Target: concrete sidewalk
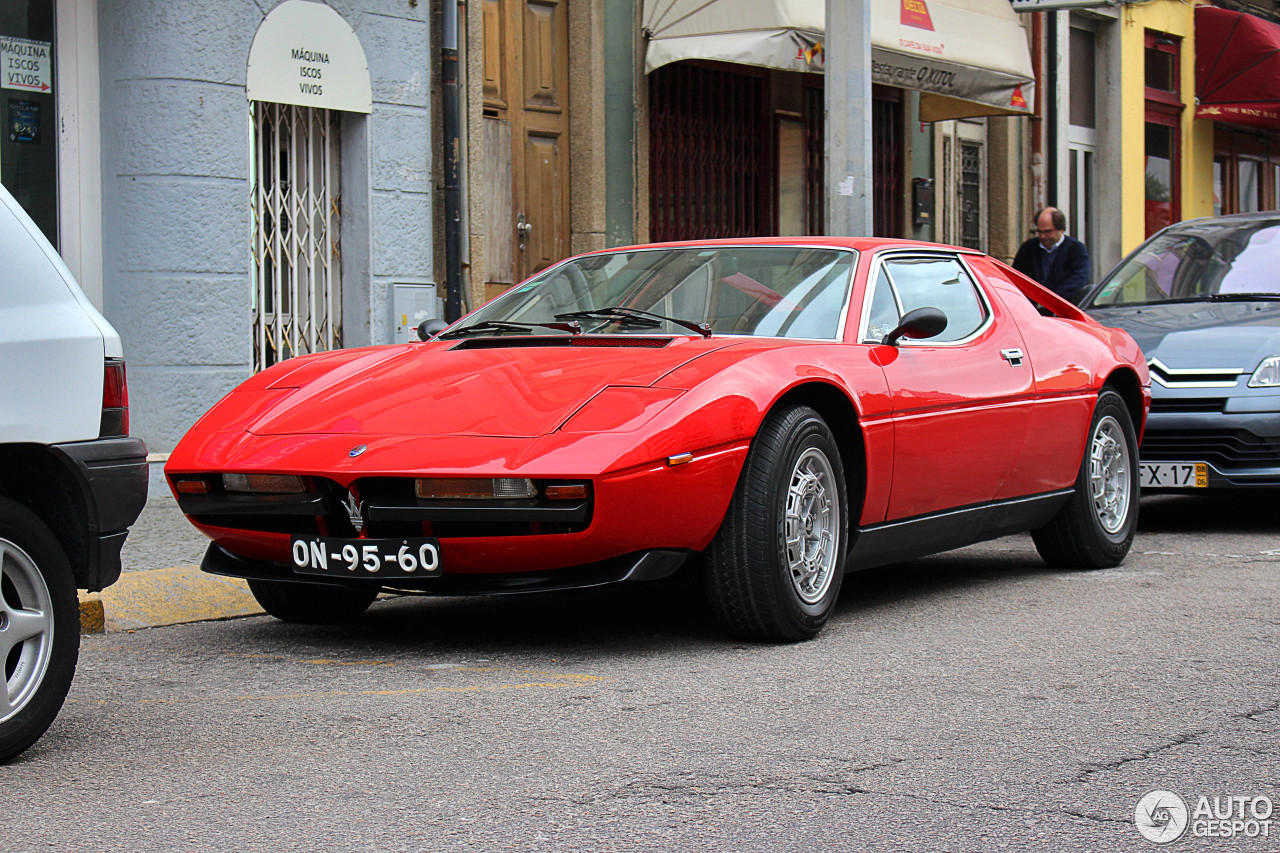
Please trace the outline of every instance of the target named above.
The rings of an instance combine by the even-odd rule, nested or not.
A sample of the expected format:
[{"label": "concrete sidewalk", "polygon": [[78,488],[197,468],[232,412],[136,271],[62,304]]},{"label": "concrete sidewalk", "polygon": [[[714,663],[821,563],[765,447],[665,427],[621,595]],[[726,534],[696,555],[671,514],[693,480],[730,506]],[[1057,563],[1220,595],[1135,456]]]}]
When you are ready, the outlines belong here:
[{"label": "concrete sidewalk", "polygon": [[161,458],[151,462],[148,501],[137,522],[132,527],[122,552],[123,573],[119,581],[100,593],[80,593],[81,633],[129,630],[263,613],[243,581],[203,574],[198,567],[209,541],[191,525],[179,510],[163,478]]}]

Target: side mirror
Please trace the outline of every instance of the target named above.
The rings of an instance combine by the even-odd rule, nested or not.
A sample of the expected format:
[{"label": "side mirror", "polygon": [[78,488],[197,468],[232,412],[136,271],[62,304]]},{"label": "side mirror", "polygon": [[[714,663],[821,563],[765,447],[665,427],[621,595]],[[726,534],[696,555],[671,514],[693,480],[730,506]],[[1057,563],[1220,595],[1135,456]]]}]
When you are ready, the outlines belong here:
[{"label": "side mirror", "polygon": [[944,312],[937,308],[923,307],[910,311],[902,317],[900,323],[884,337],[881,343],[885,345],[897,345],[899,338],[916,339],[924,339],[936,336],[946,329],[948,321]]},{"label": "side mirror", "polygon": [[448,327],[448,323],[441,319],[433,318],[423,321],[417,328],[417,332],[418,336],[421,341],[427,341]]}]

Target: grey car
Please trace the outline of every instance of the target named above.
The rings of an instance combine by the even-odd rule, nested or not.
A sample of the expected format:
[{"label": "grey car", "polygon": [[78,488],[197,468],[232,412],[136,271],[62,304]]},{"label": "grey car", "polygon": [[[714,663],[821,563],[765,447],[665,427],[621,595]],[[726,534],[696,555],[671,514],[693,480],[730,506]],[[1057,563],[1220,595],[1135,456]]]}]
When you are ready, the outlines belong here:
[{"label": "grey car", "polygon": [[1143,489],[1236,489],[1280,486],[1280,211],[1197,219],[1174,224],[1152,236],[1108,274],[1084,299],[1082,305],[1100,323],[1125,329],[1138,343],[1148,359],[1152,381],[1152,406],[1139,453]]}]

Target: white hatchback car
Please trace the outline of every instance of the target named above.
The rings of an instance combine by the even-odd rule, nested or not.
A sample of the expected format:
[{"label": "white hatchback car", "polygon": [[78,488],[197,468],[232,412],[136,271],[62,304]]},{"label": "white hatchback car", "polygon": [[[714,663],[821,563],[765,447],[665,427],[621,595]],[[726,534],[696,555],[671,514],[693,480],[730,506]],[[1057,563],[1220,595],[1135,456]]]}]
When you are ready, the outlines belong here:
[{"label": "white hatchback car", "polygon": [[76,589],[99,590],[118,580],[121,569],[120,550],[145,501],[148,481],[145,445],[128,434],[128,402],[122,346],[118,334],[86,298],[60,257],[8,191],[0,187],[0,372],[0,661],[4,676],[0,699],[0,763],[19,754],[43,735],[60,710],[72,680],[78,656],[80,624]]}]

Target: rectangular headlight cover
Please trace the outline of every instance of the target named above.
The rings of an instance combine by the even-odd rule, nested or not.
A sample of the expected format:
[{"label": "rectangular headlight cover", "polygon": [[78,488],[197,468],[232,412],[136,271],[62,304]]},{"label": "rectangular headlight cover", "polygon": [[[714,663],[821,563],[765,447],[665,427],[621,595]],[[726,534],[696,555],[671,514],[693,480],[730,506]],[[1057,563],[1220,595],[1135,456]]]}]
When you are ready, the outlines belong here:
[{"label": "rectangular headlight cover", "polygon": [[304,481],[300,476],[271,474],[240,474],[224,473],[222,476],[224,489],[228,492],[270,494],[299,494],[307,491]]},{"label": "rectangular headlight cover", "polygon": [[446,500],[497,499],[518,499],[535,497],[538,491],[531,480],[520,478],[420,478],[415,481],[415,493],[418,498]]}]

